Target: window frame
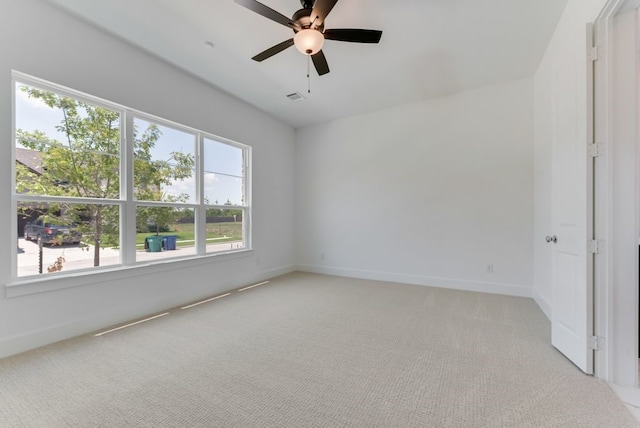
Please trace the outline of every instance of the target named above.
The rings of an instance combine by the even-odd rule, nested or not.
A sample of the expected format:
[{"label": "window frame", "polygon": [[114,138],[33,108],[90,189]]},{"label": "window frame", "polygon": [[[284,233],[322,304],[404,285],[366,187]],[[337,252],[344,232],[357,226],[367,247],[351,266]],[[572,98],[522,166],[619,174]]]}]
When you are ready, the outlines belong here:
[{"label": "window frame", "polygon": [[[171,262],[187,261],[193,259],[210,262],[212,257],[231,256],[252,252],[251,225],[252,200],[251,195],[252,147],[247,145],[179,123],[109,101],[66,87],[16,71],[12,71],[12,140],[11,173],[11,210],[13,217],[11,221],[12,250],[11,277],[8,287],[47,282],[57,279],[84,277],[105,271],[124,270],[150,266],[154,267]],[[109,199],[40,195],[18,193],[16,187],[16,91],[20,84],[52,92],[120,113],[120,199]],[[18,228],[17,211],[19,202],[44,202],[100,204],[119,206],[120,259],[117,265],[90,267],[52,274],[43,274],[18,276],[18,250],[15,244],[18,240]],[[194,164],[195,200],[186,202],[172,202],[137,200],[134,191],[134,129],[133,125],[135,118],[194,135]],[[242,211],[243,247],[208,253],[206,247],[206,209],[219,206],[205,203],[204,194],[204,142],[206,138],[242,150],[243,156],[243,185],[244,199],[241,206],[231,207]],[[166,255],[153,260],[136,260],[136,213],[139,206],[173,207],[194,210],[194,220],[195,255],[181,256],[177,254]],[[230,208],[228,205],[219,208]]]}]

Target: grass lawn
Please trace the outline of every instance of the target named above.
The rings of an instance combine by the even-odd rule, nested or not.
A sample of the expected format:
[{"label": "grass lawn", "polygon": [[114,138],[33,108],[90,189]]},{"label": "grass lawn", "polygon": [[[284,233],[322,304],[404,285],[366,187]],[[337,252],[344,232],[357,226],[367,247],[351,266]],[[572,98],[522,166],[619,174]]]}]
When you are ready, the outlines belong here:
[{"label": "grass lawn", "polygon": [[[224,223],[208,223],[206,226],[207,230],[206,237],[208,243],[219,243],[242,240],[242,222],[228,222]],[[177,246],[194,246],[194,224],[178,224],[170,227],[170,232],[159,232],[159,236],[173,235],[177,237]],[[155,236],[155,233],[149,233],[136,233],[136,245],[140,248],[144,247],[145,238],[151,236]]]}]

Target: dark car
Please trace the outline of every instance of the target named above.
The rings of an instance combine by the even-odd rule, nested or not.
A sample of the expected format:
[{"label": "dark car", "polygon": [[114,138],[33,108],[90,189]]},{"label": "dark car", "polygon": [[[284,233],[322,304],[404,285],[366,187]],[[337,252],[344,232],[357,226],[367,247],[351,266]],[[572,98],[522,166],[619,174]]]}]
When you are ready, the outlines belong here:
[{"label": "dark car", "polygon": [[30,222],[25,225],[24,232],[24,240],[34,240],[39,243],[46,244],[61,244],[65,243],[72,244],[77,244],[81,242],[82,237],[82,233],[70,226],[64,225],[60,225],[50,222],[47,216],[41,216],[33,222]]}]

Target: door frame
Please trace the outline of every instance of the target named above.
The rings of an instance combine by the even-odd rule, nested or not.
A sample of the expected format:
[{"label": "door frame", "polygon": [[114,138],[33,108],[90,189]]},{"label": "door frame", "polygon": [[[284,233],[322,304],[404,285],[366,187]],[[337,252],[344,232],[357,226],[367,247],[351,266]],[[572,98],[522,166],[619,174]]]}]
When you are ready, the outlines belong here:
[{"label": "door frame", "polygon": [[[623,225],[616,222],[616,208],[622,200],[616,182],[626,174],[637,174],[637,160],[634,160],[635,171],[621,170],[616,159],[616,130],[615,100],[616,80],[619,76],[613,54],[617,46],[614,35],[615,29],[615,18],[626,6],[640,6],[640,0],[608,0],[594,24],[594,38],[598,51],[598,58],[594,66],[594,126],[595,142],[605,147],[604,154],[597,158],[594,176],[594,219],[595,235],[604,241],[604,249],[594,261],[595,334],[603,340],[595,359],[595,373],[598,378],[609,382],[636,387],[638,383],[638,315],[640,311],[638,300],[638,246],[635,244],[635,274],[635,291],[631,291],[633,284],[628,285],[631,273],[630,268],[615,257],[620,245],[620,229]],[[638,237],[636,206],[633,224],[625,226],[634,230],[634,240]],[[625,302],[627,310],[626,315],[621,316],[620,302]],[[628,351],[629,343],[635,351],[635,358],[631,357]],[[633,309],[634,319],[628,319],[629,308]],[[632,328],[624,324],[632,322]],[[638,197],[636,188],[635,202]]]}]

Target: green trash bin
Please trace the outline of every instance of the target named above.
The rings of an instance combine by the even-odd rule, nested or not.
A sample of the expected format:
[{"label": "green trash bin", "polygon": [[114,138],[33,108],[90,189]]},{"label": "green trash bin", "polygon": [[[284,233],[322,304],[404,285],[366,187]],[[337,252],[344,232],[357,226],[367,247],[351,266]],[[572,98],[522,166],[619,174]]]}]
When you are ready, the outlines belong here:
[{"label": "green trash bin", "polygon": [[145,239],[146,243],[145,247],[146,247],[148,252],[160,252],[162,251],[162,247],[163,237],[161,236],[150,236]]}]

